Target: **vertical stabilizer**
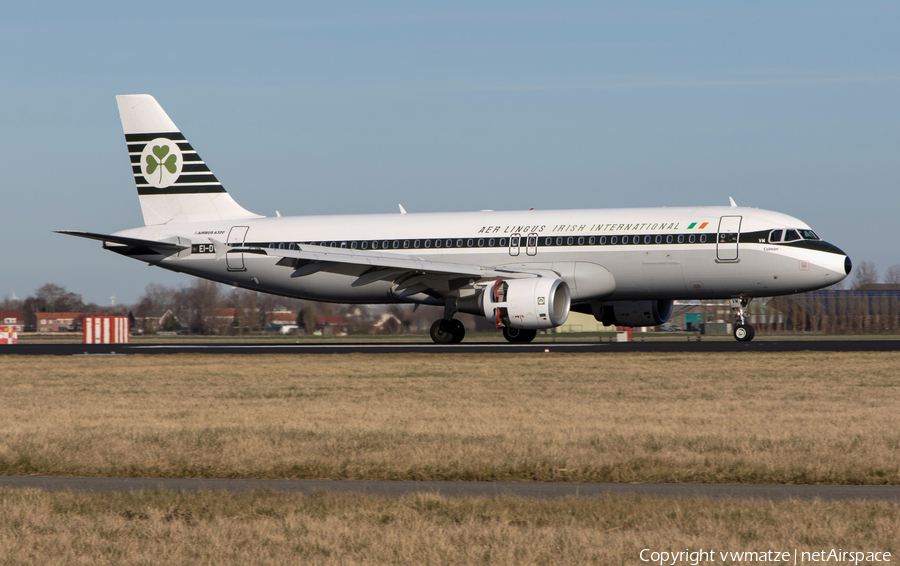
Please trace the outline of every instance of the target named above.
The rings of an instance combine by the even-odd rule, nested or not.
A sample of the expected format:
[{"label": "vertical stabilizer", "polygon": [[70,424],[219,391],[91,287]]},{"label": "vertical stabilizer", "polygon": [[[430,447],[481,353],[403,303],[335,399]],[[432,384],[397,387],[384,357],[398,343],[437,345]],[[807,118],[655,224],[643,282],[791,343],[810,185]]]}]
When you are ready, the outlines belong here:
[{"label": "vertical stabilizer", "polygon": [[116,97],[145,224],[154,225],[183,222],[261,217],[246,210],[236,203],[154,98],[147,94],[141,95],[120,95]]}]

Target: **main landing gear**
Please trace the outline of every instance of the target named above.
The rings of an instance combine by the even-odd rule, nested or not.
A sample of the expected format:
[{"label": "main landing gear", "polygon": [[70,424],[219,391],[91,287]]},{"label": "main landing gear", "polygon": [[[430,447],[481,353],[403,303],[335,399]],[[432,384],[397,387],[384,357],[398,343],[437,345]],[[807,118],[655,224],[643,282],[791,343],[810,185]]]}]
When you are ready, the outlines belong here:
[{"label": "main landing gear", "polygon": [[431,327],[430,334],[433,341],[437,344],[450,344],[461,343],[465,336],[465,327],[459,320],[452,318],[457,311],[456,306],[456,302],[448,300],[444,308],[444,314],[443,318],[434,322]]},{"label": "main landing gear", "polygon": [[459,320],[451,318],[446,318],[435,321],[431,327],[430,334],[433,341],[438,344],[449,344],[462,342],[465,335],[465,327]]},{"label": "main landing gear", "polygon": [[519,328],[503,327],[503,335],[506,340],[512,343],[529,343],[536,337],[537,331],[533,329],[521,329]]},{"label": "main landing gear", "polygon": [[744,310],[749,304],[752,298],[741,298],[731,298],[731,307],[734,314],[734,329],[733,334],[735,339],[741,342],[749,342],[755,337],[755,329],[750,325],[746,324]]}]

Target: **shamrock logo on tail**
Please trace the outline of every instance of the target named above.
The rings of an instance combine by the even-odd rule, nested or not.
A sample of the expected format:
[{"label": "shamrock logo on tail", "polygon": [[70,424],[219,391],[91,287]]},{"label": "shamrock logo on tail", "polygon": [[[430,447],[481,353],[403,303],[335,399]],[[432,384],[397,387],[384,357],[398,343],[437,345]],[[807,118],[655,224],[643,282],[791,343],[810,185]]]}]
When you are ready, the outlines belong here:
[{"label": "shamrock logo on tail", "polygon": [[151,155],[146,155],[147,173],[152,174],[159,168],[160,179],[159,183],[162,184],[163,167],[171,174],[175,174],[177,169],[176,165],[177,157],[173,154],[169,155],[170,148],[166,145],[162,146],[153,146]]}]

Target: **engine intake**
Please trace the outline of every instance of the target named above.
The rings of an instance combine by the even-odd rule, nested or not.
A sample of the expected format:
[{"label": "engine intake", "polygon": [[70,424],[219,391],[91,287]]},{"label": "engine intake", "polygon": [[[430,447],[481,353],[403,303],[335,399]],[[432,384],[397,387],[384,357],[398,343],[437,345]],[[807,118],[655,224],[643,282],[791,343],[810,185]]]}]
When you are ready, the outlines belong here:
[{"label": "engine intake", "polygon": [[595,318],[605,325],[623,326],[627,327],[654,326],[664,324],[671,316],[674,304],[672,300],[652,300],[648,301],[626,301],[596,302],[591,304],[592,312]]},{"label": "engine intake", "polygon": [[568,317],[571,301],[569,286],[564,280],[541,277],[523,279],[499,280],[474,295],[457,299],[457,309],[461,312],[484,316],[495,322],[498,327],[529,329],[553,328],[564,323]]}]

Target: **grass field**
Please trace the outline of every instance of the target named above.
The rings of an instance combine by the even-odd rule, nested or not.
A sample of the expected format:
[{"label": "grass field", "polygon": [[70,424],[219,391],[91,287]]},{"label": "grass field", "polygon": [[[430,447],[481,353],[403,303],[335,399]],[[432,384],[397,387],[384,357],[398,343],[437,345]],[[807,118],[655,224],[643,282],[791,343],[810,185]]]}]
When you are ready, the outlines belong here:
[{"label": "grass field", "polygon": [[426,495],[396,498],[324,493],[311,496],[265,492],[236,494],[157,492],[95,495],[0,489],[0,564],[215,564],[219,565],[288,564],[393,564],[397,565],[458,564],[641,564],[640,551],[714,550],[716,560],[700,564],[738,563],[720,559],[720,552],[779,552],[837,550],[890,552],[896,561],[900,528],[900,505],[868,502],[779,502],[691,499],[660,499],[636,496],[537,500],[518,498],[472,498],[448,499]]},{"label": "grass field", "polygon": [[543,354],[505,355],[302,355],[226,356],[194,355],[60,358],[3,356],[0,376],[0,475],[108,475],[168,477],[225,477],[563,481],[900,484],[900,353],[706,354]]}]

